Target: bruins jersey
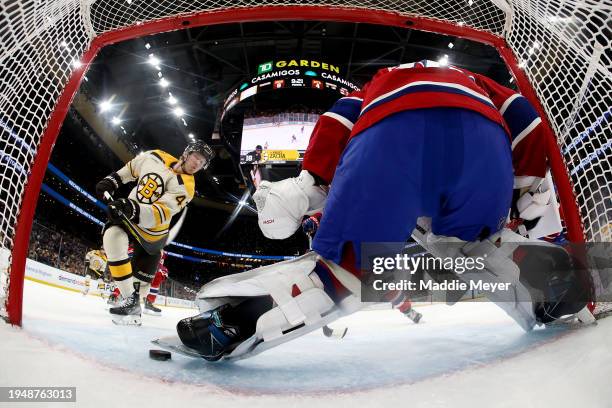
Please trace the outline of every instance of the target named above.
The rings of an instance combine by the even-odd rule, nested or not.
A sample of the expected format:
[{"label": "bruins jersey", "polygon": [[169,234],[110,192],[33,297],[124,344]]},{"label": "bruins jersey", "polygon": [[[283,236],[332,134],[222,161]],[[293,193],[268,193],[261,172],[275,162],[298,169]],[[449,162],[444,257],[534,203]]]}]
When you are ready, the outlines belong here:
[{"label": "bruins jersey", "polygon": [[107,257],[102,251],[98,250],[92,250],[87,253],[85,257],[85,261],[89,268],[90,269],[101,274],[103,274],[105,270],[107,263]]},{"label": "bruins jersey", "polygon": [[137,202],[139,206],[139,221],[135,226],[142,237],[150,242],[157,242],[167,237],[172,217],[183,209],[193,199],[195,188],[195,183],[193,175],[176,173],[172,169],[173,165],[179,161],[169,154],[160,150],[153,150],[139,154],[116,173],[123,183],[138,182],[130,193],[129,198]]}]

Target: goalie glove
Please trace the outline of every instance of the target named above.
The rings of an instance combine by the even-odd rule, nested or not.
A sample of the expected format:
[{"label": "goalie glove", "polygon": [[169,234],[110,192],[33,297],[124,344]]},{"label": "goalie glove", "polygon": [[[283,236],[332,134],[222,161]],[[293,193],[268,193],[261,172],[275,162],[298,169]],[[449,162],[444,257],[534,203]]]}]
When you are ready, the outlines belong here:
[{"label": "goalie glove", "polygon": [[315,181],[312,175],[304,169],[297,178],[290,178],[276,182],[263,181],[253,196],[258,212],[258,224],[265,237],[272,239],[284,239],[290,236],[300,227],[302,219],[305,215],[320,211],[324,205],[327,197],[327,192],[322,186],[315,186]]},{"label": "goalie glove", "polygon": [[116,223],[120,223],[122,214],[129,220],[138,223],[139,219],[139,207],[137,203],[130,199],[122,198],[111,202],[108,206],[108,212],[109,218],[112,222]]}]

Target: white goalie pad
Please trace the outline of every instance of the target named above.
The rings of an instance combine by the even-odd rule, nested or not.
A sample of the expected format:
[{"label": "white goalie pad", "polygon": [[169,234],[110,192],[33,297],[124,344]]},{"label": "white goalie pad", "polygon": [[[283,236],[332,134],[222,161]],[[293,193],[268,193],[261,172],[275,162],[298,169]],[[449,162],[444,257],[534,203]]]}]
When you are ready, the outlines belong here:
[{"label": "white goalie pad", "polygon": [[[451,257],[484,257],[485,269],[477,271],[470,271],[456,275],[465,282],[480,281],[495,285],[494,287],[509,283],[508,290],[499,290],[485,291],[487,298],[495,303],[511,317],[526,331],[530,331],[537,323],[532,302],[525,299],[532,299],[529,290],[519,281],[520,269],[512,259],[512,253],[522,243],[528,242],[540,245],[551,245],[541,241],[530,240],[509,230],[505,229],[485,240],[476,242],[466,242],[453,237],[438,236],[432,233],[430,220],[426,218],[418,218],[418,227],[412,234],[415,240],[433,255],[440,258]],[[495,245],[497,240],[501,240],[501,245]]]},{"label": "white goalie pad", "polygon": [[[276,305],[258,318],[255,334],[243,342],[223,359],[239,359],[246,358],[320,328],[341,317],[359,310],[362,306],[358,296],[352,294],[337,305],[325,292],[322,283],[314,271],[319,256],[314,252],[309,252],[301,257],[258,268],[242,273],[219,278],[207,284],[201,289],[196,298],[196,304],[202,313],[226,304],[237,304],[249,297],[270,295]],[[358,279],[333,263],[332,273],[342,275],[339,281],[353,279],[348,290],[360,287]],[[293,296],[295,286],[299,289],[299,294]]]}]

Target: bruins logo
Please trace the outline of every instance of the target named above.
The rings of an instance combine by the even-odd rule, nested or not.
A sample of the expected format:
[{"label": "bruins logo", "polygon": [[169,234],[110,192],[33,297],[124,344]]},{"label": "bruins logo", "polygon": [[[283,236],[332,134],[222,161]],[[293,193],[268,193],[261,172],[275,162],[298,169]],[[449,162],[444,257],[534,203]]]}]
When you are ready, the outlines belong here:
[{"label": "bruins logo", "polygon": [[162,178],[158,174],[154,173],[149,173],[141,177],[138,185],[137,196],[138,201],[145,204],[151,204],[157,201],[164,193],[164,184]]}]

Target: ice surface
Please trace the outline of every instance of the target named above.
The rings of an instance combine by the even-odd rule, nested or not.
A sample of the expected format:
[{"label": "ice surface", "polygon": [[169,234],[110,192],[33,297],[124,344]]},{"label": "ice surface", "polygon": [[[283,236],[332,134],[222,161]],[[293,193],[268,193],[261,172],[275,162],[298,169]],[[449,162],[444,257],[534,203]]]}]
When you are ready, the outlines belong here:
[{"label": "ice surface", "polygon": [[162,317],[143,315],[143,327],[114,326],[110,321],[102,299],[26,281],[23,330],[0,324],[0,385],[77,386],[77,406],[106,406],[119,399],[120,403],[163,407],[215,404],[212,408],[243,405],[254,406],[378,406],[401,403],[411,407],[426,406],[503,406],[612,407],[612,319],[601,320],[598,326],[576,330],[562,328],[539,330],[526,334],[495,306],[484,302],[462,303],[454,306],[430,305],[419,307],[424,316],[421,324],[415,325],[396,311],[386,310],[364,311],[334,323],[333,327],[347,326],[350,330],[343,340],[325,338],[321,332],[316,332],[247,360],[230,363],[210,363],[174,354],[171,361],[161,362],[148,359],[151,339],[175,334],[174,327],[179,319],[197,313],[188,309],[163,308]]}]

